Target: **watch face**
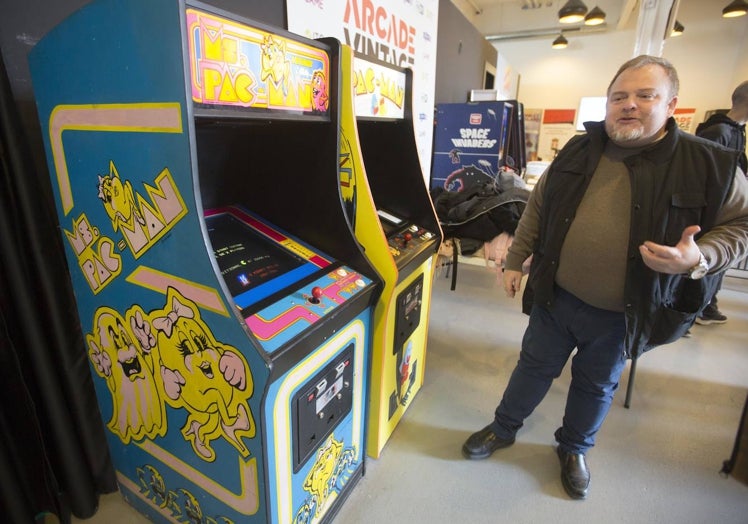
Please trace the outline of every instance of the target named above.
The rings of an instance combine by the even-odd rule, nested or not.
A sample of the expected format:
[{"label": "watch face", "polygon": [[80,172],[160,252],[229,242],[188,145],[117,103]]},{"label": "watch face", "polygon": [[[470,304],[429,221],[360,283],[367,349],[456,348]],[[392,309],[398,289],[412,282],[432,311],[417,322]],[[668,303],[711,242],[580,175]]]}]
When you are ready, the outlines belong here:
[{"label": "watch face", "polygon": [[704,253],[700,253],[700,258],[698,264],[689,270],[688,275],[689,278],[694,280],[703,278],[708,272],[709,268],[708,264],[703,254]]},{"label": "watch face", "polygon": [[700,279],[704,277],[707,273],[707,269],[703,267],[698,267],[691,272],[689,276],[692,279]]}]

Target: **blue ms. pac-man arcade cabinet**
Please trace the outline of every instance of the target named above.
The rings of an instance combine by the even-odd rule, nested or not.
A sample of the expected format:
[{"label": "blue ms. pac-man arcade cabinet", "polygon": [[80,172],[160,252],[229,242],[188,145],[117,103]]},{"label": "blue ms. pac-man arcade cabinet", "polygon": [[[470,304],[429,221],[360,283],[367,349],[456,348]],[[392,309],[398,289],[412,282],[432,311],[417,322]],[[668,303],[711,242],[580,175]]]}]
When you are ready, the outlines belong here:
[{"label": "blue ms. pac-man arcade cabinet", "polygon": [[372,311],[382,279],[365,258],[347,222],[338,188],[339,80],[339,44],[309,40],[241,19],[205,5],[174,0],[96,0],[71,16],[39,42],[29,57],[60,226],[99,403],[123,497],[156,522],[319,522],[330,520],[362,475],[365,457],[366,398]]}]

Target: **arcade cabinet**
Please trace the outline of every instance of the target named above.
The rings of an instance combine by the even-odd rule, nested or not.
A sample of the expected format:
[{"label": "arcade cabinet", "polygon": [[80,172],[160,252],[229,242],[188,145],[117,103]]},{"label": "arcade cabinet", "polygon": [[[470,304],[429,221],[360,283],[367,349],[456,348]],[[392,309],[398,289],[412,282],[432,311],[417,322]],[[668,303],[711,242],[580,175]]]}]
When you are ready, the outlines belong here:
[{"label": "arcade cabinet", "polygon": [[525,128],[524,108],[523,104],[516,100],[506,100],[505,102],[512,106],[512,124],[510,125],[508,145],[507,146],[507,168],[511,170],[523,179],[526,177],[527,165],[527,158]]},{"label": "arcade cabinet", "polygon": [[364,255],[347,221],[339,190],[339,46],[310,40],[245,20],[202,4],[171,0],[97,0],[75,13],[39,41],[29,57],[57,210],[98,400],[121,492],[128,502],[155,522],[321,522],[331,520],[363,473],[365,462],[365,425],[373,310],[382,286],[380,276]]},{"label": "arcade cabinet", "polygon": [[352,227],[366,254],[383,278],[384,288],[375,308],[367,451],[370,456],[378,458],[387,441],[423,383],[432,282],[436,255],[441,241],[441,230],[425,184],[417,152],[411,112],[412,71],[394,68],[387,64],[353,56],[352,50],[345,48],[342,55],[341,192]]}]

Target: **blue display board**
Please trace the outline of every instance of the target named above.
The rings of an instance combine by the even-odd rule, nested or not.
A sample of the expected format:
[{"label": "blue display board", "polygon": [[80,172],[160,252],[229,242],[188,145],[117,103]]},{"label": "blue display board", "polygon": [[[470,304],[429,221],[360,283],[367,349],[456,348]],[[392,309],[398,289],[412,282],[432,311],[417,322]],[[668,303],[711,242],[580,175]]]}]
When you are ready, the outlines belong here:
[{"label": "blue display board", "polygon": [[461,191],[473,186],[496,180],[498,174],[508,163],[508,148],[515,112],[511,103],[500,101],[437,104],[434,139],[434,148],[430,188],[439,187],[449,191]]}]

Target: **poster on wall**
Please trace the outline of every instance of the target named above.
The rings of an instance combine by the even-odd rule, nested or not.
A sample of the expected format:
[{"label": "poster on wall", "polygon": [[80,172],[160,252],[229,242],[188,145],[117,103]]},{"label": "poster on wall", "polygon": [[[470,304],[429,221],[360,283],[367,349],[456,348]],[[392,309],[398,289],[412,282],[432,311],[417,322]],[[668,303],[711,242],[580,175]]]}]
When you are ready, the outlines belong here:
[{"label": "poster on wall", "polygon": [[498,52],[497,61],[497,69],[496,88],[499,93],[499,100],[509,100],[516,99],[518,94],[519,79],[519,75],[504,56]]},{"label": "poster on wall", "polygon": [[525,130],[525,141],[526,161],[529,162],[538,160],[538,153],[539,137],[543,111],[542,109],[526,109],[524,110]]},{"label": "poster on wall", "polygon": [[539,134],[537,160],[548,161],[552,161],[556,156],[560,150],[576,133],[574,125],[576,110],[572,109],[545,109],[543,113],[542,125]]},{"label": "poster on wall", "polygon": [[692,130],[696,112],[695,108],[676,108],[673,115],[676,122],[680,129],[686,132],[692,133]]},{"label": "poster on wall", "polygon": [[401,68],[411,68],[413,72],[413,118],[419,157],[424,179],[427,183],[431,169],[431,150],[432,146],[438,16],[438,2],[430,2],[423,0],[349,0],[339,1],[304,0],[285,0],[289,31],[309,38],[334,37],[352,48],[357,55],[388,63]]}]

